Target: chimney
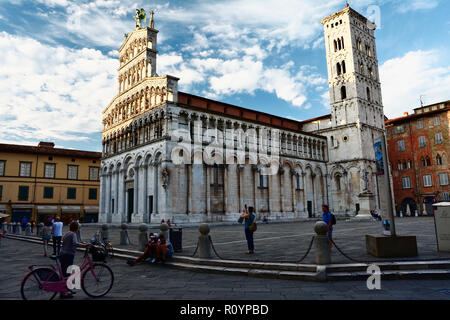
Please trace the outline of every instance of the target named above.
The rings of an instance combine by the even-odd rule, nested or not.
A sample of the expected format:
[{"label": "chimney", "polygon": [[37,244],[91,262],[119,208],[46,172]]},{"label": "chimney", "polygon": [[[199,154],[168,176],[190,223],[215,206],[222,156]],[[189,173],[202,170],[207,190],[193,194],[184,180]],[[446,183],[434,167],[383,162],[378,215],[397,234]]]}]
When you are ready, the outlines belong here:
[{"label": "chimney", "polygon": [[405,117],[409,115],[409,113],[408,112],[404,112],[403,115],[404,117],[405,115]]},{"label": "chimney", "polygon": [[39,142],[38,147],[39,148],[43,147],[48,148],[54,148],[55,144],[52,142],[41,142],[43,141]]}]

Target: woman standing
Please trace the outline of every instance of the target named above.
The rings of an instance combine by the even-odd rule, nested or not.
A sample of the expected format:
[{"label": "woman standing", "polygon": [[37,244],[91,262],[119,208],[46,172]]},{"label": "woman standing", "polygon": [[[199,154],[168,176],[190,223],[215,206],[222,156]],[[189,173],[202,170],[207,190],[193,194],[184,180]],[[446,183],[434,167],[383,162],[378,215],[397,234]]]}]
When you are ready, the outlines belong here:
[{"label": "woman standing", "polygon": [[44,251],[44,256],[47,256],[47,250],[49,241],[52,237],[52,223],[48,220],[47,219],[44,223],[44,226],[42,230],[41,231],[41,236],[43,241]]},{"label": "woman standing", "polygon": [[247,242],[248,246],[248,254],[253,254],[254,252],[254,248],[253,233],[254,232],[249,229],[250,225],[254,222],[255,218],[254,212],[254,208],[249,206],[247,210],[247,205],[245,205],[244,209],[244,213],[239,217],[244,220],[244,228]]}]

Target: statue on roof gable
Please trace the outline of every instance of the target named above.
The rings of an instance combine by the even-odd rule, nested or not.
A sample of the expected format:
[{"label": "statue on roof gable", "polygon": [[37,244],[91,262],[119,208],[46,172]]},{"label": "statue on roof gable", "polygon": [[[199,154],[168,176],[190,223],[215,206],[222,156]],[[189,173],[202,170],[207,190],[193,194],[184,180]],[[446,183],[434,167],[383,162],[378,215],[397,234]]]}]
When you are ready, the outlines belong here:
[{"label": "statue on roof gable", "polygon": [[145,24],[146,22],[146,13],[144,9],[142,8],[139,10],[140,9],[136,9],[135,19],[136,21],[136,29],[141,29],[141,19]]}]

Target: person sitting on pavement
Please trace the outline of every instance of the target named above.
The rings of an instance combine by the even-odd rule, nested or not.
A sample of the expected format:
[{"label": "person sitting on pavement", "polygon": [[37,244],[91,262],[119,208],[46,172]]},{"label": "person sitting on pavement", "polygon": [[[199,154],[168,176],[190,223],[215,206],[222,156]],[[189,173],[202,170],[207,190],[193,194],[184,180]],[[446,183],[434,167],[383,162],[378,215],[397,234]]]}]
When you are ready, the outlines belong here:
[{"label": "person sitting on pavement", "polygon": [[174,251],[173,246],[169,240],[166,240],[164,235],[160,233],[159,238],[159,240],[157,248],[156,255],[157,259],[163,263],[168,259],[166,258],[171,258],[173,255]]},{"label": "person sitting on pavement", "polygon": [[144,251],[139,257],[133,260],[131,259],[127,261],[127,265],[133,266],[136,264],[148,259],[156,260],[157,255],[156,255],[159,239],[157,234],[155,233],[150,236],[149,242],[148,242]]}]

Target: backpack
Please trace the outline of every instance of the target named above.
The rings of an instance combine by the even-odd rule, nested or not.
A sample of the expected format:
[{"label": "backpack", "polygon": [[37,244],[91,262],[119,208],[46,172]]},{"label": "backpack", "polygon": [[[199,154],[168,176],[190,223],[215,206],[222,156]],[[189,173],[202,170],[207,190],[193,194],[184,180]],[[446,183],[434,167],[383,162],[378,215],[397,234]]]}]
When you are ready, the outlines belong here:
[{"label": "backpack", "polygon": [[332,225],[336,225],[336,218],[334,214],[330,213],[332,218],[332,222],[331,223]]}]

